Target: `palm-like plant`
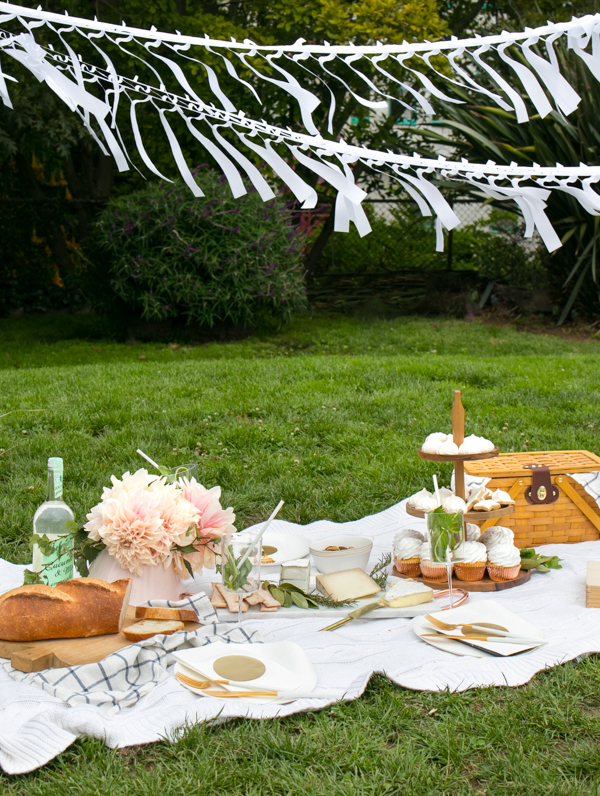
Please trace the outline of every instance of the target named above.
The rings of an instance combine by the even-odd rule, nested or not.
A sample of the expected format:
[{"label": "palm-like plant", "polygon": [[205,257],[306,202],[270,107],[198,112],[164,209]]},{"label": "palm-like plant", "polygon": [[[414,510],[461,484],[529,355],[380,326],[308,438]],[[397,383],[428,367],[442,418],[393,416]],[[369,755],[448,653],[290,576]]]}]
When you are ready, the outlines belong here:
[{"label": "palm-like plant", "polygon": [[[424,129],[421,134],[430,143],[435,140],[454,146],[457,154],[475,162],[484,162],[489,159],[502,163],[516,162],[520,165],[529,165],[534,162],[544,166],[552,166],[559,163],[565,166],[596,165],[600,163],[600,127],[597,120],[600,103],[600,84],[576,55],[557,48],[562,73],[582,98],[578,109],[567,118],[556,110],[544,119],[532,112],[529,123],[518,124],[514,115],[497,107],[473,105],[473,94],[455,92],[465,105],[447,105],[443,125],[449,132],[444,132],[442,127]],[[564,302],[558,324],[562,324],[569,315],[576,300],[588,311],[598,312],[597,262],[599,243],[598,218],[590,217],[573,196],[554,189],[548,201],[547,215],[561,238],[563,246],[548,258],[548,270]],[[505,76],[518,89],[513,73]],[[525,93],[521,92],[524,101],[531,106]],[[519,51],[511,54],[514,59],[519,56]]]}]

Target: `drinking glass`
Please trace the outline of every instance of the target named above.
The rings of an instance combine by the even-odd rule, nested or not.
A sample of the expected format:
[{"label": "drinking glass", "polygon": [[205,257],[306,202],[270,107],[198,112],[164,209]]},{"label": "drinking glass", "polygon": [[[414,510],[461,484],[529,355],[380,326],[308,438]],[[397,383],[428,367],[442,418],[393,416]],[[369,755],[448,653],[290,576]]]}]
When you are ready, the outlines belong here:
[{"label": "drinking glass", "polygon": [[178,479],[185,477],[189,480],[193,477],[198,481],[198,472],[196,463],[192,463],[188,464],[183,464],[170,468],[170,473],[166,479],[168,483],[177,483]]},{"label": "drinking glass", "polygon": [[227,534],[222,537],[220,543],[220,566],[223,588],[227,593],[238,595],[238,624],[242,621],[242,601],[243,597],[258,590],[261,584],[260,573],[262,554],[262,540],[258,534],[240,532]]},{"label": "drinking glass", "polygon": [[465,536],[463,513],[449,514],[439,508],[427,513],[427,524],[428,538],[431,548],[431,557],[433,562],[446,564],[448,581],[449,603],[449,608],[453,608],[452,572],[453,554],[464,540]]}]

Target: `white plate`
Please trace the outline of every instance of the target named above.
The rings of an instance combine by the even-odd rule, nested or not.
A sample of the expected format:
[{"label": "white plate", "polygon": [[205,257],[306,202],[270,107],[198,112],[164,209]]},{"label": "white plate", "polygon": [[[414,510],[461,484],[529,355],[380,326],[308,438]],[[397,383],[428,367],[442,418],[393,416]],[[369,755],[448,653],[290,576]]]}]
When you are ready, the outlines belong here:
[{"label": "white plate", "polygon": [[263,548],[267,546],[276,547],[276,552],[268,554],[273,560],[273,564],[262,564],[260,568],[279,566],[287,561],[305,558],[309,553],[309,540],[303,536],[281,533],[270,533],[267,531],[262,540]]},{"label": "white plate", "polygon": [[[440,618],[449,623],[455,623],[459,622],[472,623],[480,621],[495,623],[507,628],[511,632],[527,638],[534,638],[543,641],[544,637],[542,631],[536,626],[512,611],[499,602],[485,600],[464,605],[452,610],[445,611]],[[440,641],[434,638],[423,638],[423,634],[434,633],[438,630],[422,616],[417,616],[411,624],[413,631],[424,641],[441,650],[463,656],[486,658],[497,657],[487,652],[470,647],[460,642],[452,640]],[[521,645],[509,645],[505,643],[477,642],[481,646],[486,647],[495,652],[499,652],[506,656],[509,647],[512,654],[530,652],[534,649]]]},{"label": "white plate", "polygon": [[[287,608],[282,607],[274,612],[261,612],[260,605],[250,606],[248,611],[242,614],[242,622],[249,620],[263,620],[275,618],[286,619],[341,619],[349,613],[365,604],[379,600],[384,595],[383,591],[372,596],[358,600],[355,604],[343,607],[331,608],[321,606],[317,609],[304,609],[294,606]],[[406,608],[379,608],[357,621],[361,622],[376,619],[409,618],[441,611],[442,606],[435,598],[432,602],[426,603]],[[237,622],[239,614],[230,612],[227,608],[214,609],[220,622]],[[388,581],[387,589],[400,579],[390,577]],[[311,578],[311,588],[314,589],[314,578]]]},{"label": "white plate", "polygon": [[[263,644],[229,644],[219,641],[201,647],[173,652],[176,661],[175,672],[179,671],[189,676],[201,679],[221,679],[214,669],[213,664],[217,659],[229,655],[241,655],[255,658],[263,663],[267,669],[262,676],[235,686],[219,685],[211,686],[209,690],[217,690],[221,688],[228,691],[237,691],[241,688],[263,690],[297,691],[312,692],[317,684],[317,676],[313,666],[302,648],[292,642],[279,642]],[[277,697],[246,697],[245,701],[264,704],[277,701]],[[203,691],[186,686],[194,692],[204,696]]]}]

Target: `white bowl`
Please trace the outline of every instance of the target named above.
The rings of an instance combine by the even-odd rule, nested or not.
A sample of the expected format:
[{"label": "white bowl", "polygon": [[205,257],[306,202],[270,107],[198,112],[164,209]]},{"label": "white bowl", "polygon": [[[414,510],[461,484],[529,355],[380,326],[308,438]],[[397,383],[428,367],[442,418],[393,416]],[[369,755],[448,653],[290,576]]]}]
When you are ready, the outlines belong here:
[{"label": "white bowl", "polygon": [[[310,551],[317,568],[323,574],[356,568],[366,569],[373,545],[373,540],[365,537],[347,535],[327,538],[310,544]],[[351,549],[332,551],[325,550],[329,546],[343,546]]]}]

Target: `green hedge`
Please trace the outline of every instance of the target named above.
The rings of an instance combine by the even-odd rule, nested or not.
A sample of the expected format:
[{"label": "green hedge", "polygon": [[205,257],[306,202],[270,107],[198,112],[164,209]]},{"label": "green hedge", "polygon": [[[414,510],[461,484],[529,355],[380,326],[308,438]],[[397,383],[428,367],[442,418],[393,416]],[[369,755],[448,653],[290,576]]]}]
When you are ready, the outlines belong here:
[{"label": "green hedge", "polygon": [[[293,224],[287,204],[278,197],[264,204],[253,188],[241,199],[233,199],[224,177],[198,167],[196,179],[206,196],[196,199],[182,182],[150,184],[141,191],[110,202],[97,223],[94,238],[97,259],[105,256],[110,290],[133,315],[146,320],[161,321],[183,317],[190,324],[207,328],[221,323],[252,327],[266,314],[284,322],[306,304],[301,250],[302,240]],[[97,303],[106,302],[106,296],[97,296]]]}]

